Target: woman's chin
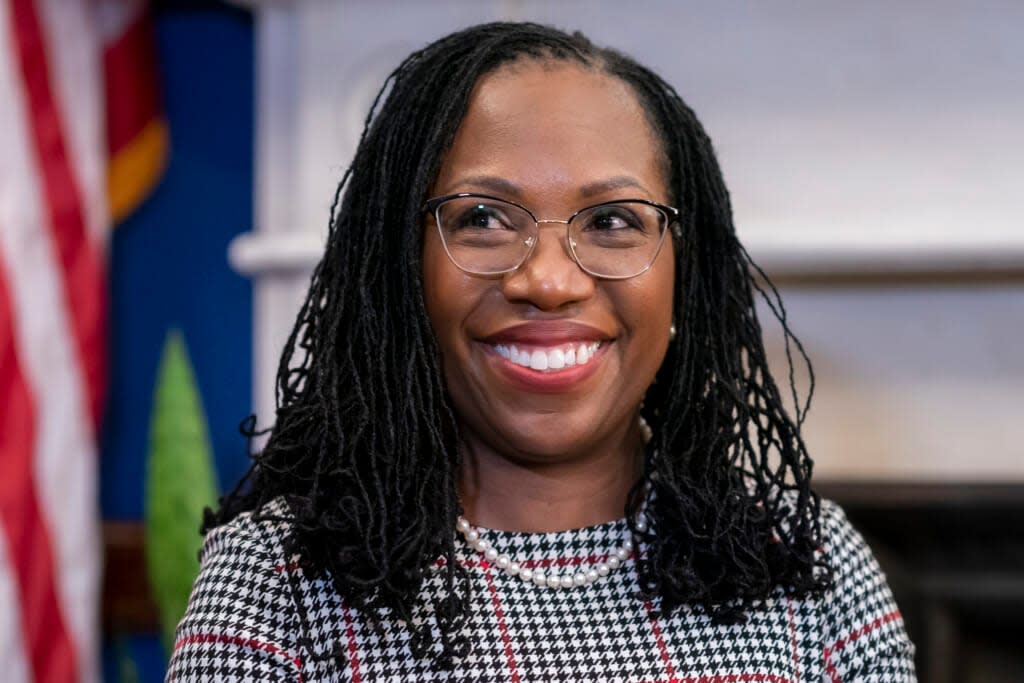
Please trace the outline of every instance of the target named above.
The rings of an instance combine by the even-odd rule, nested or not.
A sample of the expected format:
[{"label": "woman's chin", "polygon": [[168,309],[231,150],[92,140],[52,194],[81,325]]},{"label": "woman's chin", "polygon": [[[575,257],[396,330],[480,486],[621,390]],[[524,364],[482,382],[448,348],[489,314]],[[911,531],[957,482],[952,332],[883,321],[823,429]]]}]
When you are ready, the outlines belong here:
[{"label": "woman's chin", "polygon": [[560,424],[547,427],[521,430],[506,435],[505,440],[509,448],[505,449],[510,459],[533,464],[552,464],[569,462],[583,458],[597,450],[598,440],[595,429],[573,429]]}]

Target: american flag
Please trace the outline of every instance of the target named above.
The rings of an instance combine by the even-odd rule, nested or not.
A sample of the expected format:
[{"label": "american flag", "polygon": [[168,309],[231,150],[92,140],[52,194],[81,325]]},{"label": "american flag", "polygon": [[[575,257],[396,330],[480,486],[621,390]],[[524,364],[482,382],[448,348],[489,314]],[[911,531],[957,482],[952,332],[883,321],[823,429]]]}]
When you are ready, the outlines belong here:
[{"label": "american flag", "polygon": [[98,433],[106,379],[107,289],[105,279],[105,249],[113,217],[128,212],[158,177],[166,150],[166,133],[153,86],[153,62],[144,3],[121,0],[0,0],[0,667],[3,681],[98,681],[100,539],[97,488]]}]

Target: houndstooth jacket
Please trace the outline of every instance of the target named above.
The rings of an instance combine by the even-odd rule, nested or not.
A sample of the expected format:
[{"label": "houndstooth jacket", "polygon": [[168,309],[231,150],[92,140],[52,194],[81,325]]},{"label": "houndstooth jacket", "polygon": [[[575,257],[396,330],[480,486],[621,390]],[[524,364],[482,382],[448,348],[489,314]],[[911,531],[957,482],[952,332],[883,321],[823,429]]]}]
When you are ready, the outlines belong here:
[{"label": "houndstooth jacket", "polygon": [[[327,580],[309,577],[282,550],[288,524],[243,515],[210,533],[201,552],[202,567],[177,636],[167,681],[451,681],[493,682],[612,681],[624,683],[797,683],[809,681],[896,683],[916,681],[912,660],[913,648],[882,572],[863,540],[836,505],[825,500],[821,508],[825,549],[835,569],[835,587],[822,598],[792,599],[779,592],[742,625],[713,625],[706,616],[685,608],[661,617],[653,604],[636,598],[637,579],[632,558],[609,576],[589,585],[568,589],[541,588],[506,574],[462,543],[459,558],[473,578],[472,609],[465,630],[473,646],[451,672],[437,671],[431,659],[419,660],[409,652],[407,629],[395,620],[376,627],[342,602]],[[548,567],[554,562],[599,563],[626,538],[626,523],[622,520],[570,532],[542,533],[485,532],[492,545],[527,566]],[[424,606],[443,589],[437,571],[423,586]],[[266,512],[283,516],[287,505],[275,501]]]}]

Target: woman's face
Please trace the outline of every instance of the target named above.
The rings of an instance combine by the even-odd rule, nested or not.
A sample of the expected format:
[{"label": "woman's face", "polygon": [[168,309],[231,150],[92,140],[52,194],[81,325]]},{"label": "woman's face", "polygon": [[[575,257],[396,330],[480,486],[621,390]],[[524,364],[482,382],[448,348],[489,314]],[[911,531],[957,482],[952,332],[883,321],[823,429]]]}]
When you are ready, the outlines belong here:
[{"label": "woman's face", "polygon": [[[669,236],[651,268],[637,277],[617,281],[597,279],[581,269],[570,255],[564,223],[541,223],[538,245],[516,271],[492,278],[462,272],[448,259],[432,215],[425,224],[423,270],[426,308],[441,351],[444,376],[467,444],[520,460],[549,462],[567,459],[623,439],[635,428],[637,409],[665,356],[671,323],[674,262],[672,241]],[[476,86],[466,114],[432,188],[431,196],[463,192],[482,193],[517,202],[541,219],[566,219],[579,209],[605,201],[640,198],[670,205],[661,152],[634,92],[621,80],[572,65],[528,63],[507,67],[485,77]],[[519,365],[501,354],[514,344],[521,354],[539,351],[548,359],[587,347],[586,354],[599,345],[587,362],[544,372]]]}]

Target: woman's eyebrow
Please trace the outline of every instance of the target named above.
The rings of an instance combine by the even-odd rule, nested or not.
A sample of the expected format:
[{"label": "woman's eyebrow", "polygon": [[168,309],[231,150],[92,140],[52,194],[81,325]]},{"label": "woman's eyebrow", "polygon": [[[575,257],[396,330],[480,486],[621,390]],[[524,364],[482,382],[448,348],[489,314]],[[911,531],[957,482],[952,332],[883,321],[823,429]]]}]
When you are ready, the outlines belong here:
[{"label": "woman's eyebrow", "polygon": [[504,178],[496,176],[481,175],[477,176],[470,176],[459,180],[455,187],[468,185],[478,188],[490,191],[503,196],[511,196],[517,198],[521,196],[521,190],[519,186],[512,182]]},{"label": "woman's eyebrow", "polygon": [[[645,194],[650,194],[646,187],[637,179],[631,176],[620,175],[584,184],[578,190],[578,194],[583,198],[588,198],[619,189],[632,188],[641,190]],[[469,185],[494,192],[504,196],[521,197],[522,193],[521,188],[516,184],[504,178],[498,176],[480,175],[460,179],[456,186]]]},{"label": "woman's eyebrow", "polygon": [[580,187],[579,192],[580,196],[587,198],[602,194],[614,190],[629,188],[636,188],[649,195],[647,188],[637,179],[630,176],[620,175],[589,183]]}]

